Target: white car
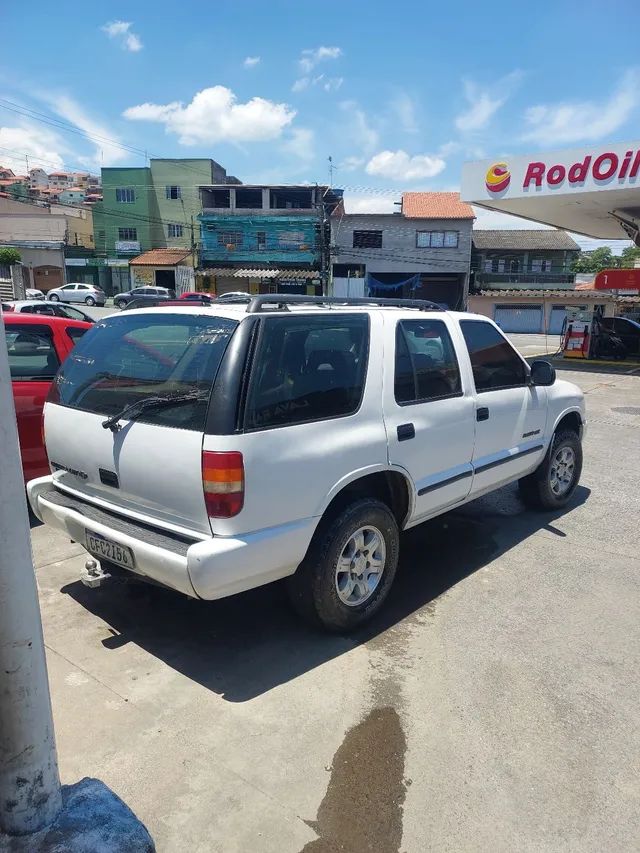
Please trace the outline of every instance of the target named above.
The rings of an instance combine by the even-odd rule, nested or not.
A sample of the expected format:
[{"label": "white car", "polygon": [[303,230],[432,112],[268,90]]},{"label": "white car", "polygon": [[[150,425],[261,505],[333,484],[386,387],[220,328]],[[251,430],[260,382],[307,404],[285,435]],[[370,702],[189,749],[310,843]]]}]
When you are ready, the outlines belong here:
[{"label": "white car", "polygon": [[95,305],[104,306],[106,301],[106,294],[99,288],[91,284],[79,283],[69,283],[58,288],[52,289],[47,292],[47,299],[51,301],[58,301],[83,303],[90,307]]},{"label": "white car", "polygon": [[63,317],[93,323],[95,320],[83,311],[70,305],[44,300],[26,299],[28,300],[16,300],[2,305],[7,307],[4,309],[18,313],[42,314],[42,315]]},{"label": "white car", "polygon": [[40,300],[45,298],[44,292],[38,289],[26,288],[25,292],[26,294],[26,298],[30,300]]},{"label": "white car", "polygon": [[555,510],[569,502],[580,477],[585,413],[583,394],[574,384],[556,380],[553,366],[541,360],[529,366],[492,321],[477,315],[447,312],[428,302],[264,295],[245,303],[156,307],[107,317],[85,334],[62,366],[43,411],[46,443],[52,474],[27,485],[34,514],[84,545],[89,552],[87,583],[92,584],[121,569],[199,599],[216,599],[287,577],[292,602],[310,621],[335,631],[351,630],[379,610],[396,573],[401,531],[517,480],[528,505]]}]

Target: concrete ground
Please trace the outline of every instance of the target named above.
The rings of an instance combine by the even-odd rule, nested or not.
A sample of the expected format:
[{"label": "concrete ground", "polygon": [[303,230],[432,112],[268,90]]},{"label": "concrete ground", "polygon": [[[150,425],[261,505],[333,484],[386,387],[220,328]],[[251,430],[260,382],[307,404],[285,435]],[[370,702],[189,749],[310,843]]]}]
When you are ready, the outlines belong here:
[{"label": "concrete ground", "polygon": [[404,535],[400,569],[386,608],[367,630],[352,638],[318,635],[294,619],[278,584],[214,603],[195,602],[158,588],[114,585],[91,591],[78,582],[84,549],[42,525],[32,530],[62,777],[69,784],[86,775],[99,777],[127,802],[147,825],[161,853],[283,853],[471,851],[636,851],[640,834],[640,593],[638,541],[640,450],[640,376],[570,373],[587,393],[589,423],[582,483],[569,509],[549,516],[525,511],[512,486]]}]

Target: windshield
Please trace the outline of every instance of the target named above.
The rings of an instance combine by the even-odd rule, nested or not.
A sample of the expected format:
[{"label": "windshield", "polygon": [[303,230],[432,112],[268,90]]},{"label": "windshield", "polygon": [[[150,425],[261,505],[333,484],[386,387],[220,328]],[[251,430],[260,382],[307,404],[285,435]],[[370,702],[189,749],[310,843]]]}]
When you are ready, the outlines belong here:
[{"label": "windshield", "polygon": [[192,401],[173,408],[148,408],[137,419],[142,421],[195,430],[203,430],[210,391],[223,355],[237,322],[214,316],[139,314],[134,313],[109,318],[96,324],[78,343],[57,377],[55,398],[62,405],[104,415],[113,415],[146,398],[195,392]]}]

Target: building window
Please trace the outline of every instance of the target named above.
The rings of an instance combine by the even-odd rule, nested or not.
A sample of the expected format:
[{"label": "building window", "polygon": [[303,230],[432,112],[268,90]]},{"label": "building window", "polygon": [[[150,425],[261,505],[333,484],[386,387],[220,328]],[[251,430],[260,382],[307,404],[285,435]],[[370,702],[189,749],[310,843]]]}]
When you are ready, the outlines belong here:
[{"label": "building window", "polygon": [[129,227],[118,228],[118,237],[119,241],[137,241],[137,229]]},{"label": "building window", "polygon": [[382,231],[364,230],[353,230],[353,248],[382,248]]},{"label": "building window", "polygon": [[299,248],[304,241],[304,233],[301,231],[285,231],[279,233],[278,238],[279,246],[283,248]]},{"label": "building window", "polygon": [[103,241],[105,240],[106,236],[106,231],[104,230],[98,230],[97,233],[97,239]]},{"label": "building window", "polygon": [[135,192],[133,188],[116,188],[116,202],[121,203],[135,203]]},{"label": "building window", "polygon": [[183,234],[183,224],[168,223],[168,238],[182,238]]},{"label": "building window", "polygon": [[181,186],[166,186],[166,199],[177,200],[181,199]]},{"label": "building window", "polygon": [[536,259],[531,259],[531,272],[551,272],[552,264],[551,259],[543,259],[540,258]]},{"label": "building window", "polygon": [[260,251],[264,251],[266,248],[266,232],[260,231],[256,233],[257,249]]},{"label": "building window", "polygon": [[457,248],[459,240],[459,232],[455,231],[418,231],[416,234],[416,244],[418,248]]},{"label": "building window", "polygon": [[237,247],[242,245],[243,241],[243,235],[242,231],[220,231],[217,235],[217,240],[219,245],[227,247],[229,249],[234,249]]}]

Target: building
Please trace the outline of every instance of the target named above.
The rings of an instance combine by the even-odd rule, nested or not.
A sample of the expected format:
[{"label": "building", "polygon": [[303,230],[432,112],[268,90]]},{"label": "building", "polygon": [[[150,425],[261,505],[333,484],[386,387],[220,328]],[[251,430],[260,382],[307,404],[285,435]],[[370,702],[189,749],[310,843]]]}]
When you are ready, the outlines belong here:
[{"label": "building", "polygon": [[201,210],[199,188],[200,184],[221,183],[236,179],[228,177],[224,168],[211,159],[151,159],[148,167],[102,168],[102,201],[93,202],[96,248],[97,253],[104,256],[129,259],[153,248],[173,247],[191,249],[198,240],[197,217]]},{"label": "building", "polygon": [[59,196],[58,196],[60,204],[73,205],[81,205],[85,201],[86,195],[86,190],[79,186],[73,186],[60,191]]},{"label": "building", "polygon": [[144,253],[129,262],[131,287],[148,286],[164,287],[182,292],[195,289],[194,266],[195,257],[188,249],[172,248],[157,248]]},{"label": "building", "polygon": [[42,168],[36,167],[29,170],[29,185],[30,189],[34,189],[38,187],[44,188],[49,186],[49,176]]},{"label": "building", "polygon": [[64,251],[66,232],[66,221],[63,215],[51,215],[46,209],[34,208],[30,205],[8,199],[0,199],[0,246],[12,246],[20,251],[25,287],[39,289],[45,291],[65,283],[64,260]]},{"label": "building", "polygon": [[458,192],[408,192],[403,194],[400,211],[392,214],[346,214],[341,206],[331,216],[331,246],[333,290],[336,295],[367,295],[429,299],[453,308],[462,308],[466,303],[469,284],[472,227],[474,219],[472,207],[460,201]]},{"label": "building", "polygon": [[200,268],[210,288],[219,294],[236,290],[254,293],[265,293],[283,290],[292,293],[321,293],[328,274],[329,216],[341,203],[342,191],[316,185],[230,185],[201,186],[202,214],[198,217],[200,224]]},{"label": "building", "polygon": [[473,285],[469,303],[470,309],[493,318],[506,332],[561,332],[567,307],[582,304],[575,294],[575,276],[571,266],[581,250],[578,245],[565,231],[554,230],[474,230],[471,263]]}]

